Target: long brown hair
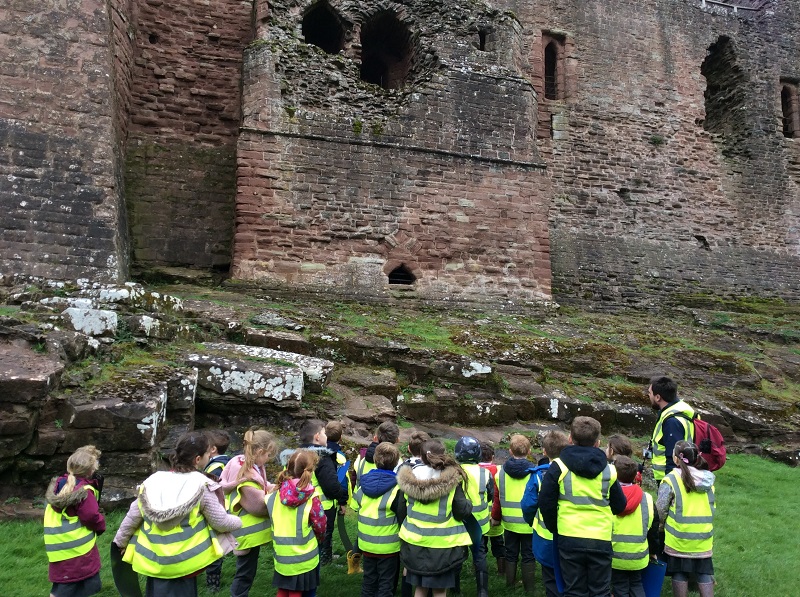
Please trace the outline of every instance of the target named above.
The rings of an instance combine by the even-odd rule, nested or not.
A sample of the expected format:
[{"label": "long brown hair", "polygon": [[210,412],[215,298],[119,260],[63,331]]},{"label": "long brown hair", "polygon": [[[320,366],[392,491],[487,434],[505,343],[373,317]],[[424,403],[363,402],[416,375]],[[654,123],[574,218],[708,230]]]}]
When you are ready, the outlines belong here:
[{"label": "long brown hair", "polygon": [[301,489],[309,485],[316,468],[319,458],[317,452],[310,450],[299,449],[294,452],[289,459],[285,469],[278,475],[278,485],[282,484],[285,480],[298,479],[297,487]]},{"label": "long brown hair", "polygon": [[695,467],[699,458],[699,451],[696,445],[688,441],[683,440],[676,442],[673,453],[681,472],[681,476],[684,486],[688,492],[696,491],[696,484],[688,467]]},{"label": "long brown hair", "polygon": [[469,475],[455,459],[453,455],[447,454],[445,447],[441,441],[434,439],[425,442],[421,448],[421,458],[423,463],[436,470],[442,471],[451,467],[456,469],[457,474],[461,477],[465,492],[469,479]]},{"label": "long brown hair", "polygon": [[199,431],[192,431],[184,434],[178,439],[175,450],[171,458],[172,467],[174,471],[182,473],[196,471],[195,460],[198,456],[202,457],[208,452],[210,444],[206,433]]},{"label": "long brown hair", "polygon": [[240,481],[249,475],[255,463],[255,459],[258,452],[262,450],[266,451],[270,458],[277,453],[277,443],[274,436],[266,430],[254,428],[252,428],[244,433],[244,463],[238,472],[237,481]]}]

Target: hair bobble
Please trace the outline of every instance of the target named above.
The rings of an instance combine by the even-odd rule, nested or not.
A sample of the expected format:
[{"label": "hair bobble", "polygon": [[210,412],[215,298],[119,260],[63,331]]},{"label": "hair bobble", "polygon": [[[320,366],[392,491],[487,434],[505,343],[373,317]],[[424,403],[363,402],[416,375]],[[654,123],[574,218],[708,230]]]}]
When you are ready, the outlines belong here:
[{"label": "hair bobble", "polygon": [[687,458],[683,455],[681,455],[680,458],[682,461],[688,465],[690,464],[688,458]]}]

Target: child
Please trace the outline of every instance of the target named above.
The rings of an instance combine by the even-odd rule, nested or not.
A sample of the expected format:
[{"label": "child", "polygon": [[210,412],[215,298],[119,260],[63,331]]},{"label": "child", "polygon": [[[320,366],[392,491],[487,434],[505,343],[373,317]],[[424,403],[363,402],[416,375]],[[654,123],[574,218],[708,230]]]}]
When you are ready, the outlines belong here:
[{"label": "child", "polygon": [[617,480],[616,469],[607,463],[605,452],[599,449],[600,423],[591,417],[579,416],[572,421],[568,445],[564,447],[559,457],[553,461],[544,476],[539,494],[538,506],[547,529],[558,536],[558,558],[565,586],[564,597],[583,595],[610,595],[612,551],[612,535],[613,515],[624,511],[627,501]]},{"label": "child", "polygon": [[480,443],[476,438],[466,436],[459,439],[455,446],[455,459],[470,476],[466,494],[472,505],[472,513],[465,518],[464,523],[472,541],[470,548],[472,553],[478,597],[488,597],[488,571],[486,559],[486,549],[483,543],[483,537],[490,529],[488,502],[493,502],[493,486],[490,482],[489,472],[478,464],[481,458],[481,448]]},{"label": "child", "polygon": [[[631,442],[626,436],[619,434],[614,434],[609,437],[606,452],[607,459],[610,464],[614,463],[617,456],[624,456],[633,459],[633,448]],[[638,466],[636,477],[634,481],[637,485],[641,485],[642,481],[642,475],[641,473],[643,466]]]},{"label": "child", "polygon": [[[211,456],[209,462],[204,469],[204,473],[211,476],[214,480],[219,481],[225,465],[229,462],[230,458],[226,453],[230,444],[230,434],[226,431],[221,429],[205,430],[211,446]],[[206,569],[206,581],[209,592],[215,593],[219,591],[221,584],[221,572],[223,561],[222,557]]]},{"label": "child", "polygon": [[674,597],[686,597],[688,593],[689,577],[695,575],[701,597],[714,597],[714,569],[712,560],[713,540],[713,519],[715,512],[714,474],[706,470],[698,470],[697,466],[700,456],[697,446],[689,441],[677,441],[674,448],[673,459],[676,467],[665,476],[659,488],[656,506],[660,517],[664,521],[665,539],[664,555],[667,563],[667,574],[672,576],[672,588]]},{"label": "child", "polygon": [[[489,544],[491,545],[491,552],[496,561],[498,574],[505,576],[505,549],[503,537],[504,530],[502,524],[494,525],[490,524],[489,531],[483,536],[484,550],[488,552]],[[495,454],[493,446],[487,442],[481,442],[481,460],[479,466],[488,470],[490,474],[489,486],[491,486],[492,504],[494,501],[494,496],[496,492],[495,478],[497,473],[497,466],[494,462],[494,456]]]},{"label": "child", "polygon": [[410,466],[411,468],[424,465],[421,458],[421,449],[423,444],[431,439],[429,435],[423,431],[414,431],[411,435],[407,445],[407,449],[409,454],[409,458],[405,460],[403,464]]},{"label": "child", "polygon": [[642,583],[642,571],[647,567],[651,555],[657,553],[659,518],[655,511],[653,499],[634,483],[638,466],[630,457],[620,455],[614,460],[619,482],[628,501],[625,510],[613,519],[612,547],[613,551],[611,586],[614,597],[644,597],[644,589]]},{"label": "child", "polygon": [[335,521],[338,503],[339,511],[344,514],[349,495],[347,487],[340,484],[337,473],[336,453],[328,449],[328,443],[325,424],[316,418],[304,422],[299,431],[301,448],[315,451],[319,457],[317,466],[312,479],[312,483],[317,490],[317,496],[322,504],[327,520],[326,527],[331,526],[331,532],[324,537],[320,552],[320,565],[326,565],[332,561],[332,531]]},{"label": "child", "polygon": [[533,463],[527,458],[530,452],[531,444],[527,437],[516,433],[511,438],[509,451],[511,456],[497,473],[495,480],[497,487],[494,497],[491,517],[495,526],[502,522],[504,530],[506,586],[513,587],[516,580],[517,560],[521,553],[521,565],[523,585],[527,593],[533,593],[535,578],[535,560],[532,549],[531,526],[525,522],[522,514],[521,503],[529,477],[534,467]]},{"label": "child", "polygon": [[244,433],[243,449],[244,454],[232,458],[223,470],[221,479],[223,488],[228,496],[228,511],[242,519],[242,528],[233,532],[238,544],[234,553],[237,557],[236,570],[231,587],[231,597],[247,597],[256,576],[260,547],[272,541],[272,530],[265,502],[266,495],[275,488],[267,479],[265,464],[277,454],[277,444],[272,434],[264,430],[251,429]]},{"label": "child", "polygon": [[357,478],[356,485],[360,484],[360,478],[369,471],[375,468],[373,457],[375,449],[379,443],[387,442],[395,444],[399,441],[399,427],[394,423],[390,421],[385,421],[379,426],[371,444],[367,448],[362,450],[355,462],[355,469]]},{"label": "child", "polygon": [[213,430],[206,430],[211,447],[211,456],[208,464],[203,471],[219,481],[223,469],[230,460],[230,456],[226,454],[230,444],[230,436],[227,431],[219,429]]},{"label": "child", "polygon": [[223,544],[233,543],[231,537],[216,533],[228,533],[242,527],[241,519],[227,513],[215,491],[219,486],[199,471],[206,467],[210,456],[210,445],[207,437],[203,432],[193,431],[180,436],[172,457],[172,470],[156,472],[145,480],[139,488],[139,497],[131,505],[113,541],[116,546],[124,551],[123,561],[130,563],[134,571],[146,577],[146,597],[193,597],[197,595],[196,576],[206,567],[224,555]]},{"label": "child", "polygon": [[279,491],[270,493],[265,501],[273,525],[274,541],[274,566],[273,587],[278,588],[277,597],[300,597],[303,593],[314,594],[320,581],[319,552],[318,546],[325,537],[326,517],[320,500],[315,494],[316,488],[310,483],[319,462],[318,452],[301,449],[292,453],[284,470],[278,476]]},{"label": "child", "polygon": [[407,581],[416,588],[415,597],[427,597],[428,589],[433,589],[433,597],[445,597],[448,588],[456,587],[456,572],[466,558],[471,540],[462,521],[473,510],[462,487],[468,480],[468,475],[451,456],[445,454],[443,443],[433,439],[422,446],[422,459],[425,465],[420,467],[401,467],[397,473],[397,482],[402,492],[398,507],[398,518],[403,520],[399,534],[401,541],[401,560],[407,571]]},{"label": "child", "polygon": [[553,534],[545,527],[541,512],[538,507],[539,495],[544,475],[550,466],[550,462],[560,457],[561,452],[568,443],[568,437],[565,433],[556,430],[550,432],[543,438],[542,445],[544,455],[548,461],[536,466],[527,484],[521,504],[524,520],[533,527],[532,538],[532,547],[535,559],[540,563],[542,571],[542,581],[547,597],[559,597],[555,574],[555,560],[556,555],[553,545]]},{"label": "child", "polygon": [[101,561],[95,538],[106,530],[106,522],[98,507],[98,501],[102,485],[102,477],[96,476],[101,452],[91,445],[78,448],[67,460],[67,474],[53,479],[47,489],[46,498],[47,504],[44,517],[45,546],[49,562],[49,580],[53,583],[50,597],[88,597],[101,591],[100,567]]},{"label": "child", "polygon": [[402,521],[397,518],[398,502],[398,489],[396,475],[393,470],[400,455],[395,445],[385,442],[377,446],[374,453],[374,461],[376,468],[363,476],[361,487],[355,493],[351,502],[354,511],[358,512],[358,540],[363,557],[362,561],[364,577],[360,597],[393,597],[398,573],[400,547],[399,526]]}]

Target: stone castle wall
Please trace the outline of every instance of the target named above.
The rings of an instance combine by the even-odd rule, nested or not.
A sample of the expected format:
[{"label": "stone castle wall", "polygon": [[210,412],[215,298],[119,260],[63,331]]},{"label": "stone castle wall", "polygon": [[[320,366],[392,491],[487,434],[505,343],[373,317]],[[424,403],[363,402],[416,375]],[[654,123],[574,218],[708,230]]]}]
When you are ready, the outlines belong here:
[{"label": "stone castle wall", "polygon": [[[415,277],[414,295],[433,298],[554,297],[557,301],[649,305],[667,294],[750,294],[798,299],[800,141],[782,135],[781,84],[800,82],[799,2],[732,0],[741,10],[699,0],[584,0],[479,2],[372,2],[287,0],[199,4],[193,1],[124,0],[59,4],[35,12],[17,0],[0,10],[0,89],[9,100],[0,100],[0,200],[0,272],[65,278],[126,276],[128,249],[139,268],[173,264],[225,270],[232,261],[232,275],[263,282],[375,296],[398,288],[387,284],[389,272],[401,265]],[[401,88],[379,89],[358,76],[367,41],[378,37],[409,50],[386,76],[407,81]],[[341,52],[327,53],[304,39],[329,26],[339,29]],[[545,83],[548,60],[556,60],[556,75]]]},{"label": "stone castle wall", "polygon": [[23,0],[11,0],[0,6],[0,207],[0,273],[66,279],[89,277],[101,280],[122,280],[127,274],[127,231],[121,181],[120,149],[116,141],[124,118],[119,114],[110,83],[115,77],[111,58],[118,35],[112,33],[109,5],[101,0],[28,2]]}]

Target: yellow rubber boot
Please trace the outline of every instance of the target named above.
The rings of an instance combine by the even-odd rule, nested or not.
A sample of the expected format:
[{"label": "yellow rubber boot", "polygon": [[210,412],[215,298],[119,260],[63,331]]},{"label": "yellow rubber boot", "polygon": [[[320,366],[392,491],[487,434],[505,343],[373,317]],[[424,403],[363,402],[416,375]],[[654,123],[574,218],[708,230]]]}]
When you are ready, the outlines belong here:
[{"label": "yellow rubber boot", "polygon": [[361,563],[362,554],[352,551],[348,551],[346,555],[348,567],[347,574],[354,574],[363,573],[363,569]]}]

